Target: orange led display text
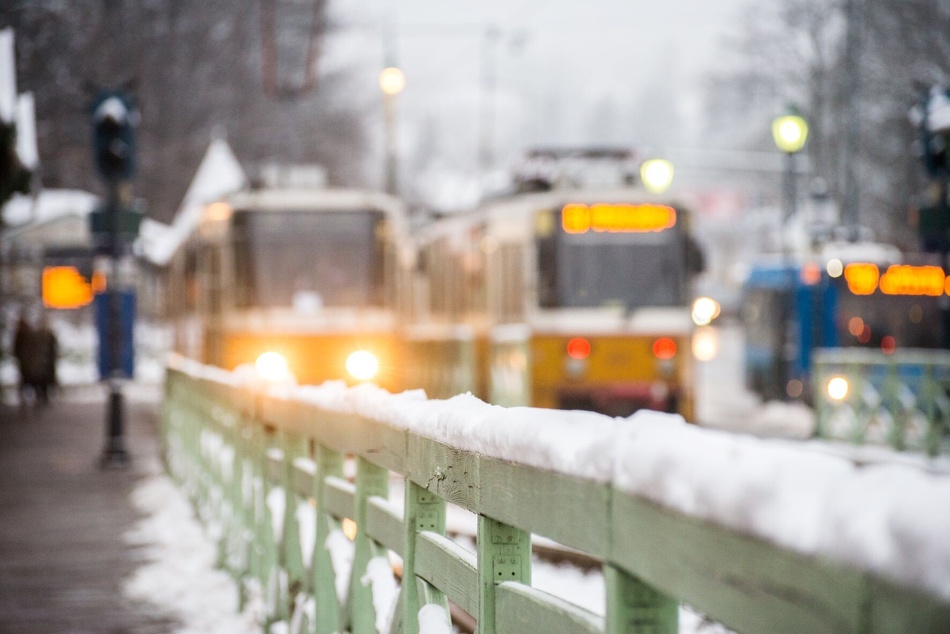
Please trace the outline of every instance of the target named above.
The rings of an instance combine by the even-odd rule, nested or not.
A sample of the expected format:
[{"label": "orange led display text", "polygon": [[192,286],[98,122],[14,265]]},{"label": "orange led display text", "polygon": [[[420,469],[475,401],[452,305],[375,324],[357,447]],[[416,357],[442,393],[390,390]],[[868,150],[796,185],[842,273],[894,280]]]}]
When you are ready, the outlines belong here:
[{"label": "orange led display text", "polygon": [[610,204],[604,203],[589,205],[578,203],[572,203],[564,206],[562,213],[562,227],[566,233],[581,234],[590,231],[615,233],[624,232],[656,232],[671,228],[676,224],[676,211],[670,206],[654,204]]},{"label": "orange led display text", "polygon": [[845,267],[844,274],[849,290],[856,295],[870,295],[879,289],[884,295],[939,296],[945,293],[950,294],[950,279],[939,266],[890,265],[882,275],[878,266],[872,263],[851,263]]},{"label": "orange led display text", "polygon": [[937,266],[925,266],[891,265],[880,279],[880,288],[883,293],[889,295],[918,295],[939,296],[944,293],[946,278],[942,268]]},{"label": "orange led display text", "polygon": [[849,290],[856,295],[868,295],[873,294],[877,287],[880,275],[877,265],[866,263],[851,263],[846,266],[844,270],[844,276],[847,282]]}]

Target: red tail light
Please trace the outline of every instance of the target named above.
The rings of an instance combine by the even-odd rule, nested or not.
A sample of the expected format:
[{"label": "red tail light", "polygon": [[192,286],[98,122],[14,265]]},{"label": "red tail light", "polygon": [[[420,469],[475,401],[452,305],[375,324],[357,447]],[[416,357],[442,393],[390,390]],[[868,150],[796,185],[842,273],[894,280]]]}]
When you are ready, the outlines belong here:
[{"label": "red tail light", "polygon": [[881,346],[882,352],[887,355],[893,354],[896,349],[896,341],[894,337],[890,335],[882,337]]},{"label": "red tail light", "polygon": [[579,360],[585,359],[590,355],[591,349],[591,344],[587,339],[578,337],[570,339],[567,345],[567,353],[571,358]]},{"label": "red tail light", "polygon": [[652,350],[655,357],[662,360],[667,360],[673,358],[678,350],[675,342],[672,338],[664,337],[654,340]]}]

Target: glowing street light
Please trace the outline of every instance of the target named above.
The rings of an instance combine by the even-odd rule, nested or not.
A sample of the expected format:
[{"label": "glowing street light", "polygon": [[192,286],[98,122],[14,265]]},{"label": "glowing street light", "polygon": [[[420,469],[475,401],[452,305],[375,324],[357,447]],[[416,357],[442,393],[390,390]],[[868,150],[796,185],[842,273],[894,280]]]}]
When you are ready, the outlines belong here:
[{"label": "glowing street light", "polygon": [[399,67],[389,66],[381,71],[378,78],[380,89],[384,97],[384,128],[386,149],[385,150],[385,188],[388,193],[395,195],[398,189],[397,139],[396,126],[396,97],[404,90],[406,83],[405,75]]},{"label": "glowing street light", "polygon": [[379,86],[384,95],[389,96],[395,96],[402,92],[406,84],[405,76],[402,70],[397,67],[387,67],[380,72],[379,77]]},{"label": "glowing street light", "polygon": [[803,149],[808,135],[808,125],[806,120],[802,117],[796,114],[787,114],[775,118],[772,123],[772,130],[774,143],[781,151],[792,154],[799,152]]}]

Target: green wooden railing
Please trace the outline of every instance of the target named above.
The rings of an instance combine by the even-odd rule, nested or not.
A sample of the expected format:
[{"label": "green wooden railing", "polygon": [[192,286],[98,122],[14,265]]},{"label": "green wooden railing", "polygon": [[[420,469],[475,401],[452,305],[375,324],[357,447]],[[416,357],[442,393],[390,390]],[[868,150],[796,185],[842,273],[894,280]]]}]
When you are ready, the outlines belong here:
[{"label": "green wooden railing", "polygon": [[[389,552],[402,558],[401,583],[388,631],[418,633],[420,610],[433,604],[447,611],[449,600],[476,619],[479,633],[677,633],[680,601],[739,632],[787,633],[818,632],[950,632],[950,602],[933,594],[850,565],[796,552],[626,493],[611,483],[487,456],[444,443],[406,427],[234,385],[224,376],[214,378],[182,364],[168,369],[163,419],[164,454],[168,470],[194,502],[200,518],[220,540],[219,563],[245,589],[259,587],[267,598],[267,625],[284,620],[292,632],[375,632],[386,627],[384,582],[372,580],[390,571]],[[606,591],[603,615],[595,614],[532,587],[531,534],[542,535],[602,561]],[[477,513],[477,553],[469,552],[445,536],[447,502]],[[341,564],[340,531],[347,519],[355,523],[350,569]],[[390,483],[395,476],[404,480],[405,501],[400,507],[389,501]],[[355,475],[343,476],[348,459],[355,461]]]},{"label": "green wooden railing", "polygon": [[893,449],[922,451],[932,456],[950,451],[950,350],[901,350],[888,354],[873,349],[836,348],[817,350],[813,364],[814,398],[816,409],[816,434],[821,437],[863,444],[890,445]]}]

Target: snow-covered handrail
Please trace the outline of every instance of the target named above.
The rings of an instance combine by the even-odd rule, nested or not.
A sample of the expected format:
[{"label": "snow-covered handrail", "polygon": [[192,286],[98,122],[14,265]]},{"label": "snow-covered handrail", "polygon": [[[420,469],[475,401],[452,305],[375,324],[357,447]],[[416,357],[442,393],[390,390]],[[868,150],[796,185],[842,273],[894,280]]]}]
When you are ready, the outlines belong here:
[{"label": "snow-covered handrail", "polygon": [[[242,382],[238,376],[179,360],[168,367],[163,428],[167,463],[221,537],[223,565],[241,580],[256,579],[270,589],[270,620],[289,620],[291,631],[414,632],[435,632],[450,600],[477,619],[480,632],[676,632],[680,601],[741,632],[945,632],[950,612],[950,478],[905,465],[863,466],[815,446],[729,435],[696,428],[673,416],[644,411],[624,420],[588,413],[489,406],[468,395],[437,402],[415,392],[393,395],[368,385],[350,389],[341,384],[266,389]],[[601,559],[607,588],[603,615],[593,613],[531,587],[531,538],[534,533]],[[445,537],[447,501],[478,515],[477,553],[472,554]],[[401,556],[403,584],[398,600],[387,554]],[[392,476],[405,478],[405,496],[400,507],[389,501]],[[345,517],[356,522],[353,545],[340,533]],[[344,477],[345,456],[355,457],[355,483]]]}]

